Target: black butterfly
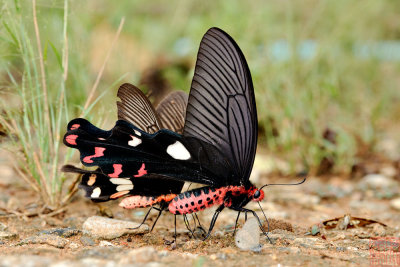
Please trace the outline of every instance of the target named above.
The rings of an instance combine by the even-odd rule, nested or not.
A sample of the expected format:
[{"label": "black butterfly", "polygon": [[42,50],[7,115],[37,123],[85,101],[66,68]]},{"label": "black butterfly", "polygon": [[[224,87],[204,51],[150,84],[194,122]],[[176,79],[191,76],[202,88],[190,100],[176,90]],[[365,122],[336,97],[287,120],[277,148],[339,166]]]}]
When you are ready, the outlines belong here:
[{"label": "black butterfly", "polygon": [[[87,166],[99,166],[102,172],[110,177],[125,177],[136,186],[136,183],[153,183],[154,175],[179,182],[186,181],[204,184],[208,186],[181,193],[176,196],[172,194],[164,196],[169,199],[168,210],[174,214],[190,214],[215,205],[219,205],[213,217],[207,236],[211,233],[219,213],[226,207],[241,212],[251,212],[257,219],[257,213],[244,207],[251,200],[259,202],[264,198],[264,192],[253,185],[249,180],[255,157],[257,142],[257,112],[251,75],[244,56],[235,41],[225,32],[217,28],[212,28],[202,37],[187,106],[183,134],[178,134],[172,131],[163,129],[151,134],[144,132],[135,125],[123,120],[118,121],[106,138],[88,122],[85,126],[69,130],[64,138],[64,144],[79,149],[82,163]],[[140,204],[129,197],[120,202],[123,207],[136,207]],[[260,228],[266,234],[259,219]]]},{"label": "black butterfly", "polygon": [[[84,189],[88,198],[95,202],[109,201],[127,195],[134,195],[140,199],[144,197],[144,201],[142,201],[142,206],[148,206],[159,204],[159,213],[151,229],[153,229],[162,211],[169,205],[162,198],[157,201],[157,197],[167,194],[179,194],[184,184],[183,181],[160,179],[154,174],[151,181],[141,180],[135,181],[134,185],[134,189],[130,190],[133,185],[129,180],[125,179],[111,178],[103,173],[99,167],[94,171],[84,170],[70,165],[66,165],[61,169],[65,172],[71,172],[83,174],[79,188]],[[118,118],[135,125],[142,130],[152,134],[163,128],[170,129],[178,133],[182,133],[184,124],[184,120],[188,96],[183,92],[174,92],[165,97],[155,109],[145,95],[136,87],[130,84],[124,84],[119,88],[117,96],[122,100],[117,102]],[[102,130],[92,125],[87,121],[83,119],[74,119],[68,124],[67,131],[72,131],[79,128],[84,129],[89,133],[95,135],[100,140],[104,140],[108,138],[112,132]],[[144,218],[142,225],[144,223],[151,210],[150,209]],[[153,203],[147,205],[144,203]]]}]

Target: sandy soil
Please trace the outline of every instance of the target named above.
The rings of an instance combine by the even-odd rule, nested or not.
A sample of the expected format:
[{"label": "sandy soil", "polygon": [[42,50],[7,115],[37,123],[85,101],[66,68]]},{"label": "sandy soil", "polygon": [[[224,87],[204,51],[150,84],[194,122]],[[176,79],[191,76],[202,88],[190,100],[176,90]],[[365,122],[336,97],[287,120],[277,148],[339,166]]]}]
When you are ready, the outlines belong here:
[{"label": "sandy soil", "polygon": [[[270,244],[265,237],[261,238],[262,247],[261,252],[243,251],[236,247],[232,233],[237,212],[225,210],[221,213],[212,236],[204,241],[190,237],[182,219],[178,218],[178,239],[177,246],[168,244],[173,239],[174,219],[173,214],[164,213],[152,233],[138,235],[130,234],[108,241],[94,239],[81,232],[83,222],[89,217],[95,215],[107,215],[117,219],[140,221],[147,210],[123,210],[117,206],[117,202],[98,205],[86,200],[78,193],[70,204],[63,211],[53,216],[39,216],[25,217],[18,214],[9,214],[6,210],[32,213],[40,208],[34,193],[17,184],[14,179],[3,179],[1,186],[1,203],[3,210],[0,214],[3,232],[16,235],[1,238],[0,253],[5,256],[0,259],[0,266],[16,266],[25,264],[27,259],[35,266],[54,264],[58,266],[68,265],[99,266],[106,264],[113,266],[135,264],[159,265],[212,266],[256,266],[271,265],[290,266],[312,266],[321,265],[342,266],[365,265],[370,264],[371,259],[386,253],[389,267],[399,263],[400,254],[398,246],[400,235],[399,225],[400,217],[395,201],[399,191],[399,180],[381,174],[355,179],[340,177],[320,178],[310,177],[305,184],[298,186],[279,186],[266,188],[266,198],[261,204],[270,221],[270,238],[274,244]],[[54,241],[28,241],[44,235],[48,237],[44,230],[59,229],[70,228],[79,230],[67,235],[55,236]],[[213,209],[198,213],[203,226],[207,228],[213,214]],[[379,247],[373,238],[393,237],[394,242],[384,248]],[[296,180],[276,177],[272,181],[289,182]],[[262,216],[258,206],[253,202],[247,206],[257,211]],[[347,214],[357,218],[348,220],[347,225],[342,218]],[[260,176],[257,183],[266,182],[268,177]],[[157,216],[155,211],[148,220],[149,225]],[[321,222],[338,217],[326,225]],[[239,222],[239,228],[244,223],[244,215]]]}]

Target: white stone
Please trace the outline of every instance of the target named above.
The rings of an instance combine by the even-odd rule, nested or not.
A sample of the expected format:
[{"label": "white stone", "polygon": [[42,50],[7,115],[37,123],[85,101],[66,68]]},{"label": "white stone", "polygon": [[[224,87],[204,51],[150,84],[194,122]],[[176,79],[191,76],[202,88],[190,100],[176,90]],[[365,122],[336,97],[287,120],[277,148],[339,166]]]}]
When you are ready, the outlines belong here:
[{"label": "white stone", "polygon": [[148,225],[144,224],[140,227],[136,229],[129,229],[131,228],[135,228],[139,226],[139,223],[135,222],[127,221],[112,219],[104,217],[96,216],[92,216],[85,221],[82,227],[83,230],[93,238],[100,239],[108,239],[108,240],[112,239],[117,238],[125,234],[131,233],[134,234],[141,234],[149,231]]},{"label": "white stone", "polygon": [[390,203],[391,207],[395,209],[400,211],[400,198],[397,198],[390,201]]},{"label": "white stone", "polygon": [[365,176],[364,176],[362,180],[360,182],[362,185],[363,183],[366,185],[370,188],[385,188],[390,187],[396,184],[392,179],[384,175],[380,174],[369,174]]},{"label": "white stone", "polygon": [[115,245],[108,241],[102,240],[101,242],[100,240],[99,246],[104,247],[115,247]]},{"label": "white stone", "polygon": [[242,250],[246,250],[259,251],[261,247],[260,246],[260,230],[259,225],[257,219],[253,217],[253,218],[248,219],[243,226],[242,229],[239,229],[235,236],[235,242],[236,246]]}]

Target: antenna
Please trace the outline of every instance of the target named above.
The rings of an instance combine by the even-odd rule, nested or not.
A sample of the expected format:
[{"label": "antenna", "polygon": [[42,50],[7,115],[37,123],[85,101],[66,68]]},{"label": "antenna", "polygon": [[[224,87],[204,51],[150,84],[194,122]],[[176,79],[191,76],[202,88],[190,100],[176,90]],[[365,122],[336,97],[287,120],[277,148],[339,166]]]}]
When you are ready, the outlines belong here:
[{"label": "antenna", "polygon": [[288,183],[290,184],[266,184],[262,186],[259,190],[260,190],[265,187],[268,186],[283,185],[298,185],[303,184],[306,180],[306,178],[304,178],[301,182],[292,184]]}]

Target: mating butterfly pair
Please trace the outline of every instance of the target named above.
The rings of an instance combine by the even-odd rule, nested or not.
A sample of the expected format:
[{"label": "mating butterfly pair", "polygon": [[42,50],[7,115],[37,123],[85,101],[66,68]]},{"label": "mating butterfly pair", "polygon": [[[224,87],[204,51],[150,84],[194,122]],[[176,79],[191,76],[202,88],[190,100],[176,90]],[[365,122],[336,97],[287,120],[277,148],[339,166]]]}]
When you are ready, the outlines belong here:
[{"label": "mating butterfly pair", "polygon": [[[257,218],[261,228],[264,231],[256,213],[243,207],[251,200],[260,202],[264,197],[264,192],[253,185],[249,180],[255,157],[257,142],[257,112],[251,75],[244,56],[235,41],[225,32],[217,28],[210,28],[201,41],[189,97],[186,105],[185,96],[181,93],[166,99],[155,110],[138,89],[130,85],[122,85],[118,94],[121,100],[118,104],[119,119],[110,131],[101,130],[84,119],[75,119],[70,122],[64,140],[65,145],[79,149],[81,162],[86,166],[98,166],[97,171],[85,171],[70,166],[64,167],[65,171],[84,173],[81,185],[92,200],[104,201],[126,196],[120,205],[126,208],[144,207],[160,204],[162,209],[167,209],[174,214],[190,214],[218,204],[218,207],[212,219],[207,237],[211,232],[219,213],[226,207],[241,212],[250,212]],[[203,184],[207,186],[180,193],[185,181]]]}]

